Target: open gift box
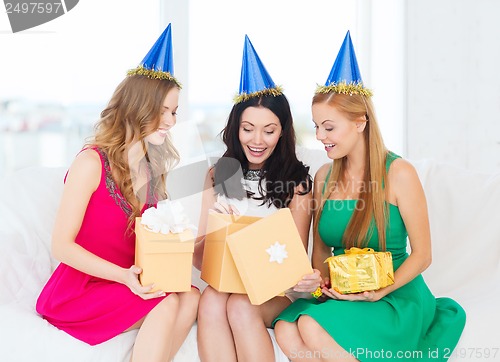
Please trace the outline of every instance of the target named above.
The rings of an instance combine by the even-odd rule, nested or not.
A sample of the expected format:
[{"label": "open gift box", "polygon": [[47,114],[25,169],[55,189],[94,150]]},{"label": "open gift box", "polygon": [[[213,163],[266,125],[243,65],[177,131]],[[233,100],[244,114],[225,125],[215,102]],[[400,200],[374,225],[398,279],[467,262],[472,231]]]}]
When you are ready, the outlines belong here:
[{"label": "open gift box", "polygon": [[[288,289],[294,286],[306,274],[311,274],[313,271],[306,251],[289,209],[284,208],[269,216],[263,218],[251,217],[238,217],[227,215],[209,214],[209,224],[212,218],[212,227],[216,224],[216,220],[222,220],[220,229],[216,230],[212,229],[214,233],[219,233],[219,250],[224,252],[223,256],[217,255],[214,260],[208,259],[214,257],[209,253],[204,255],[205,279],[208,271],[223,281],[229,278],[233,281],[237,280],[235,270],[236,269],[243,287],[238,292],[247,294],[252,304],[259,305],[278,295],[282,294]],[[213,270],[210,266],[223,265],[226,257],[226,269]],[[205,245],[205,252],[208,246],[210,242]],[[210,284],[208,278],[204,280]],[[235,222],[230,222],[233,217]],[[219,274],[215,273],[220,270]]]},{"label": "open gift box", "polygon": [[207,231],[206,236],[200,277],[213,288],[220,292],[246,294],[246,291],[237,269],[226,241],[228,236],[261,219],[260,217],[239,216],[223,214],[210,210],[208,214]]},{"label": "open gift box", "polygon": [[186,230],[180,233],[170,233],[166,234],[158,233],[147,230],[145,226],[141,224],[141,217],[137,217],[135,225],[136,242],[135,259],[135,264],[143,269],[139,277],[141,284],[144,285],[155,284],[154,290],[161,290],[167,292],[183,292],[191,290],[192,261],[194,249],[194,242],[195,236],[191,230]]}]

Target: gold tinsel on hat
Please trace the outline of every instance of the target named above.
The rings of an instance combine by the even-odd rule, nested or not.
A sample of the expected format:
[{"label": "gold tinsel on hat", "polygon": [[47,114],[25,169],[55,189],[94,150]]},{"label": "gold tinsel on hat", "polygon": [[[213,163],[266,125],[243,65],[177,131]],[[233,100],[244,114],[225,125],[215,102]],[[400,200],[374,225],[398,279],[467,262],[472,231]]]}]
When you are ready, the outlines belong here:
[{"label": "gold tinsel on hat", "polygon": [[146,68],[141,65],[134,69],[132,69],[127,72],[127,76],[140,75],[145,76],[151,79],[155,79],[168,80],[174,82],[179,88],[183,88],[181,84],[171,73],[157,70],[153,70],[149,69]]},{"label": "gold tinsel on hat", "polygon": [[283,94],[283,89],[281,86],[277,86],[272,88],[267,88],[256,92],[250,93],[249,94],[245,93],[237,94],[234,98],[234,104],[237,104],[248,100],[252,98],[271,95],[275,97]]},{"label": "gold tinsel on hat", "polygon": [[315,92],[316,94],[320,93],[324,94],[329,93],[334,93],[350,95],[363,95],[370,98],[373,94],[371,90],[364,87],[362,83],[351,83],[347,84],[346,82],[341,82],[339,83],[332,83],[328,86],[324,85],[318,85]]}]

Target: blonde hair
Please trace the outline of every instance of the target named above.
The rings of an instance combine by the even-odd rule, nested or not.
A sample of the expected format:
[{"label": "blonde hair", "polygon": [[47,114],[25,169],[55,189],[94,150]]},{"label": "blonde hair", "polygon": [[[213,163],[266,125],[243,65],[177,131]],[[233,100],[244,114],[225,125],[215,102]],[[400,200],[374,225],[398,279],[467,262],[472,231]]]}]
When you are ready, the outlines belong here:
[{"label": "blonde hair", "polygon": [[[373,233],[372,220],[375,219],[375,226],[378,232],[380,250],[386,250],[386,229],[387,209],[383,187],[386,177],[386,158],[388,152],[384,144],[376,119],[371,99],[361,95],[349,95],[333,93],[322,94],[318,93],[313,97],[312,104],[324,103],[334,107],[345,115],[352,121],[367,120],[367,124],[363,132],[366,152],[365,157],[365,171],[363,177],[364,187],[360,190],[358,203],[364,206],[360,208],[356,207],[344,234],[342,242],[345,248],[349,248],[353,246],[365,247]],[[327,182],[321,196],[319,206],[314,213],[314,224],[315,236],[319,237],[318,229],[319,221],[325,202],[345,175],[346,165],[346,156],[333,162]]]},{"label": "blonde hair", "polygon": [[[136,217],[141,215],[140,199],[133,189],[132,176],[128,158],[128,151],[133,144],[140,142],[145,157],[142,161],[149,167],[150,173],[148,183],[150,194],[157,200],[167,197],[166,188],[166,172],[173,168],[179,161],[179,155],[172,143],[169,134],[163,144],[158,146],[147,143],[144,138],[159,128],[161,114],[164,100],[168,92],[175,87],[180,88],[172,81],[148,78],[144,76],[134,75],[125,78],[117,87],[107,106],[101,113],[101,117],[95,127],[95,136],[86,143],[100,148],[107,156],[117,185],[121,193],[131,206],[132,211],[128,219],[128,226],[131,227]],[[146,202],[155,202],[150,199]]]}]

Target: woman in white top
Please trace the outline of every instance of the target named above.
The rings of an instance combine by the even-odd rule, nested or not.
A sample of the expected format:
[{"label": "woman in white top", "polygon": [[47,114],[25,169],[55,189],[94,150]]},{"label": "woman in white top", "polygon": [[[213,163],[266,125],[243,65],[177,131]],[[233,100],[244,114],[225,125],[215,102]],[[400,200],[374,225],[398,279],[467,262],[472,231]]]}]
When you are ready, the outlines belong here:
[{"label": "woman in white top", "polygon": [[[308,167],[297,159],[295,151],[295,135],[290,107],[286,98],[282,93],[278,95],[266,94],[250,98],[234,105],[222,134],[222,138],[227,147],[223,157],[210,171],[207,177],[199,228],[199,235],[195,250],[195,266],[201,268],[208,209],[213,208],[221,212],[257,216],[266,216],[286,206],[290,209],[306,250],[312,213],[312,182]],[[246,294],[231,294],[219,292],[209,286],[204,290],[200,302],[198,317],[198,348],[201,361],[275,361],[273,345],[267,329],[279,313],[291,303],[297,293],[311,293],[319,286],[319,271],[313,274],[307,275],[285,296],[278,296],[259,306],[252,305]],[[237,176],[239,166],[242,170],[243,179]]]},{"label": "woman in white top", "polygon": [[[206,181],[199,227],[199,234],[195,248],[194,265],[201,269],[208,210],[212,208],[220,212],[264,217],[286,206],[290,209],[306,250],[312,214],[312,179],[309,173],[309,168],[297,159],[295,151],[295,133],[289,104],[280,87],[275,85],[254,49],[249,39],[246,35],[239,91],[225,127],[222,132],[222,138],[227,148],[223,156],[209,172]],[[321,279],[317,269],[313,274],[307,275],[285,296],[277,296],[258,306],[251,304],[247,295],[218,292],[208,285],[203,292],[198,309],[198,351],[202,362],[209,361],[275,361],[273,343],[267,330],[277,315],[289,305],[294,293],[311,293],[319,286]]]}]

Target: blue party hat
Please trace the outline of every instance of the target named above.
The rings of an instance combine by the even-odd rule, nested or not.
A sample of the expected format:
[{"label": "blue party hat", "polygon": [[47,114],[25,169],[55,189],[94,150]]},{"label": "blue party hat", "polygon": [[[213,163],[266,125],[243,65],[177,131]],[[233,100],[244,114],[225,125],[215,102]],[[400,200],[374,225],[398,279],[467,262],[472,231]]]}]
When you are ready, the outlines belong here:
[{"label": "blue party hat", "polygon": [[326,82],[324,86],[318,86],[315,93],[339,93],[352,95],[357,94],[368,96],[372,95],[372,91],[364,87],[349,31],[348,30],[345,38]]},{"label": "blue party hat", "polygon": [[276,86],[260,59],[247,35],[245,35],[245,39],[241,72],[239,91],[238,95],[234,99],[235,104],[242,102],[254,97],[259,97],[265,95],[277,96],[282,94],[282,90],[280,86]]},{"label": "blue party hat", "polygon": [[181,85],[174,76],[173,59],[171,23],[166,28],[154,44],[137,68],[131,70],[127,73],[129,76],[134,75],[142,75],[154,79],[160,79],[172,81],[181,87]]}]

